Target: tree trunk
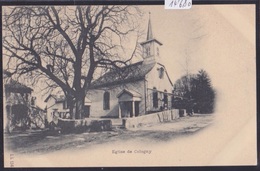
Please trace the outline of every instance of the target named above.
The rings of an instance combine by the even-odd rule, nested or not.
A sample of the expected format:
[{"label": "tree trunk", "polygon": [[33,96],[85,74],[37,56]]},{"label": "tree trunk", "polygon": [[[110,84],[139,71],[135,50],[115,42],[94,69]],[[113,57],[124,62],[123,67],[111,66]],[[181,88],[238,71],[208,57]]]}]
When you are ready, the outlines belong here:
[{"label": "tree trunk", "polygon": [[74,103],[73,96],[71,95],[66,95],[68,107],[69,108],[69,112],[71,116],[70,117],[71,119],[75,119],[75,111],[74,113],[75,109],[74,111],[75,106],[74,108],[75,104],[75,101]]},{"label": "tree trunk", "polygon": [[81,94],[80,96],[76,98],[76,100],[75,105],[76,103],[75,108],[76,106],[75,111],[75,119],[81,119],[83,115],[84,109],[84,99],[85,99],[83,95],[83,98]]}]

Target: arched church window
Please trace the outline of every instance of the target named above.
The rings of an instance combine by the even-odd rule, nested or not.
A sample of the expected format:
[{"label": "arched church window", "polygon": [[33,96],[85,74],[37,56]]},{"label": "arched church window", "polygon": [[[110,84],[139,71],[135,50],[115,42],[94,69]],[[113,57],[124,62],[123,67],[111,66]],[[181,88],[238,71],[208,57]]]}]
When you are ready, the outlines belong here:
[{"label": "arched church window", "polygon": [[103,102],[103,109],[105,110],[109,110],[110,108],[110,93],[106,91],[105,93],[104,91]]},{"label": "arched church window", "polygon": [[157,48],[157,56],[159,56],[160,55],[159,48],[158,46]]},{"label": "arched church window", "polygon": [[158,93],[156,88],[154,86],[153,91],[153,106],[154,108],[158,108]]},{"label": "arched church window", "polygon": [[159,78],[162,79],[164,78],[164,68],[162,66],[159,70]]}]

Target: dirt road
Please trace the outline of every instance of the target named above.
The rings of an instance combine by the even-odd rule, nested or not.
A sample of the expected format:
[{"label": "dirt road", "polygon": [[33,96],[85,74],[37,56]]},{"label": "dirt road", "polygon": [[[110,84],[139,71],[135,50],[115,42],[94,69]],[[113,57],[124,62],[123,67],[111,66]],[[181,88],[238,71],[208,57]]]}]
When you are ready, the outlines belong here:
[{"label": "dirt road", "polygon": [[214,115],[200,115],[196,114],[191,117],[183,117],[171,122],[159,124],[131,130],[117,129],[116,128],[111,131],[107,132],[90,133],[72,134],[55,134],[51,135],[50,132],[44,131],[28,131],[23,133],[10,135],[5,135],[4,142],[7,149],[19,154],[41,154],[54,152],[69,149],[84,149],[89,148],[94,145],[97,146],[107,143],[120,142],[131,140],[139,141],[144,143],[154,141],[152,142],[167,141],[176,138],[193,134],[209,125],[213,122]]}]

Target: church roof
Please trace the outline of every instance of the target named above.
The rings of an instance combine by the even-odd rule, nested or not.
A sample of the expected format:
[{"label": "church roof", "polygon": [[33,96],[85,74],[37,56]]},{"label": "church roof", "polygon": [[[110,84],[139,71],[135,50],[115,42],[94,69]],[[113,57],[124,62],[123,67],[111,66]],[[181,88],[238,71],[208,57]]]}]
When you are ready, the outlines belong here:
[{"label": "church roof", "polygon": [[98,88],[102,87],[115,85],[132,82],[144,79],[145,75],[149,73],[155,65],[155,63],[153,63],[147,64],[142,61],[141,61],[121,68],[116,70],[109,71],[99,78],[92,83],[91,88]]},{"label": "church roof", "polygon": [[[106,73],[102,76],[96,80],[92,82],[90,88],[92,89],[99,88],[127,83],[138,81],[144,79],[145,77],[152,69],[156,64],[156,62],[147,62],[141,61],[136,63],[135,63],[121,68],[112,70]],[[159,43],[157,44],[161,45],[163,44],[156,39],[155,39],[153,34],[152,31],[152,26],[151,22],[150,15],[149,16],[148,27],[146,41],[139,44],[143,45],[147,43],[154,42]],[[171,84],[173,84],[172,83],[168,75],[168,73],[166,73],[169,80]]]}]

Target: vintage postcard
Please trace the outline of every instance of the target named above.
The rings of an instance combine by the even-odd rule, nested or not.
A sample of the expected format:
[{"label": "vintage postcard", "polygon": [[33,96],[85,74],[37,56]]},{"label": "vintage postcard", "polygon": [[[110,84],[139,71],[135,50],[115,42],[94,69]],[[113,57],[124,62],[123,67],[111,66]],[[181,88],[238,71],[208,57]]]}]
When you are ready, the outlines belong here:
[{"label": "vintage postcard", "polygon": [[161,166],[226,166],[257,165],[256,107],[256,4],[196,5],[188,3],[189,7],[182,9],[167,8],[163,5],[70,5],[50,6],[46,5],[28,6],[2,6],[2,60],[3,67],[4,167],[76,167]]}]

